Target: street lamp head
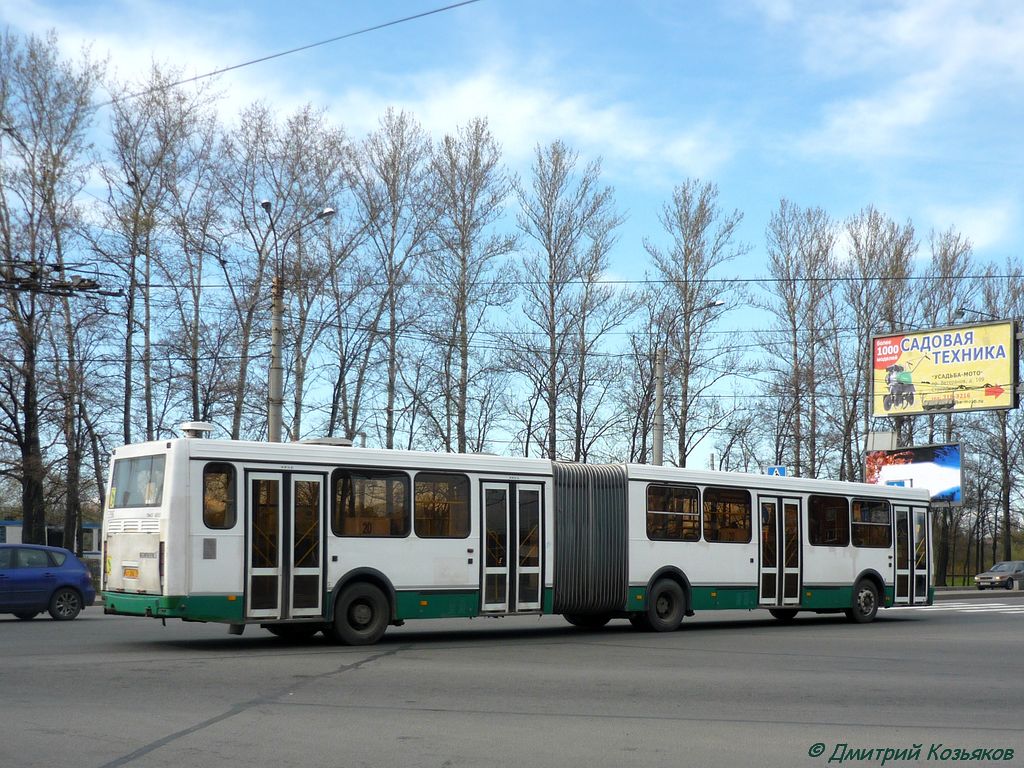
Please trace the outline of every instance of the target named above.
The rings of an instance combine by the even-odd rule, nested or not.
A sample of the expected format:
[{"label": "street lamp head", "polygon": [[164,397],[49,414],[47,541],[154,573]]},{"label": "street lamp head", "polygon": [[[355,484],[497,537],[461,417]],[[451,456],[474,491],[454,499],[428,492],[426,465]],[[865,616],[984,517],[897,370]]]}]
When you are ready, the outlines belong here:
[{"label": "street lamp head", "polygon": [[327,206],[321,211],[317,214],[316,219],[320,220],[329,218],[336,214],[336,210],[331,207]]},{"label": "street lamp head", "polygon": [[265,211],[268,215],[271,213],[271,209],[272,205],[270,199],[265,199],[260,202],[260,205]]},{"label": "street lamp head", "polygon": [[961,319],[965,316],[966,312],[966,308],[961,305],[954,313],[954,319]]}]

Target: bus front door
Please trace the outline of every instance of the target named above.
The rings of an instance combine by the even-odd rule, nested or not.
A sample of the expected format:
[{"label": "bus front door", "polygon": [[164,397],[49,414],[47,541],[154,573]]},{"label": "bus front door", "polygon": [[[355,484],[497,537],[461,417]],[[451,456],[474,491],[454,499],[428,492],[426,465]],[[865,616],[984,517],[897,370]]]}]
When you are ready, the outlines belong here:
[{"label": "bus front door", "polygon": [[319,475],[259,472],[249,474],[247,500],[246,618],[274,620],[322,615],[322,538],[324,478]]},{"label": "bus front door", "polygon": [[801,553],[800,518],[801,500],[796,498],[768,497],[759,497],[760,523],[759,606],[798,606],[800,602],[801,574],[802,560]]},{"label": "bus front door", "polygon": [[539,611],[541,607],[542,583],[542,485],[534,484],[484,482],[481,489],[483,506],[481,584],[481,613],[498,614]]}]

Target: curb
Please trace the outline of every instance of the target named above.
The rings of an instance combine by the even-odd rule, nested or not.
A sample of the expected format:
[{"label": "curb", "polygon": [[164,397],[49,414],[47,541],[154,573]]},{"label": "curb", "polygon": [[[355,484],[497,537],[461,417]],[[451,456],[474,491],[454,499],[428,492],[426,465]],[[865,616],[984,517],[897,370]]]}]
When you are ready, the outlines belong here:
[{"label": "curb", "polygon": [[977,600],[1010,599],[1016,600],[1024,598],[1024,592],[1017,590],[1008,591],[1004,589],[984,590],[957,588],[936,587],[934,597],[936,602],[942,600]]}]

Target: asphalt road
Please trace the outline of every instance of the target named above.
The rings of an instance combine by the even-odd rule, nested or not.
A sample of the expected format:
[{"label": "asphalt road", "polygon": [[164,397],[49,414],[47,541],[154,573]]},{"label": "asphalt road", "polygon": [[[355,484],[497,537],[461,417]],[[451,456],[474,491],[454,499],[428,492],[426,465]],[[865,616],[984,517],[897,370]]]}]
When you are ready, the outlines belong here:
[{"label": "asphalt road", "polygon": [[[620,620],[595,633],[576,630],[557,617],[417,622],[390,629],[380,645],[347,649],[320,639],[292,646],[250,627],[242,637],[230,636],[222,626],[104,616],[94,607],[72,623],[0,617],[0,767],[196,766],[200,768],[443,766],[825,766],[839,743],[854,749],[921,749],[920,761],[888,760],[887,765],[934,764],[945,749],[1015,749],[1015,759],[992,764],[1024,764],[1024,593],[949,596],[932,608],[884,610],[874,624],[857,627],[838,617],[801,616],[787,626],[759,612],[708,612],[686,620],[681,631],[665,635],[638,632]],[[880,760],[845,760],[842,765],[880,765]]]}]

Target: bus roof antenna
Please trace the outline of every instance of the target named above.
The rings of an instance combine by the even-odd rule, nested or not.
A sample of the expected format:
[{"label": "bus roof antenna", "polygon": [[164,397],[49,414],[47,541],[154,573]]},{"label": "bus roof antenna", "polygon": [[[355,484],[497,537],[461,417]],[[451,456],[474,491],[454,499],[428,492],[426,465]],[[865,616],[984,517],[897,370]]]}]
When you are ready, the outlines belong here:
[{"label": "bus roof antenna", "polygon": [[201,439],[214,430],[214,424],[207,422],[198,421],[194,422],[184,422],[178,426],[185,438],[192,438]]}]

